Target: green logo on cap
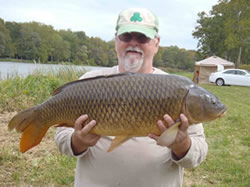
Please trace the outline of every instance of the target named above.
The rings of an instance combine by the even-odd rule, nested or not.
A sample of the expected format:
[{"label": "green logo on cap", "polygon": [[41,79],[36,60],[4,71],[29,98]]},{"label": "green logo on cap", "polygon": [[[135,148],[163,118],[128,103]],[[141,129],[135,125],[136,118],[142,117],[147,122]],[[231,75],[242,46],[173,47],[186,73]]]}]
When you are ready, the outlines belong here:
[{"label": "green logo on cap", "polygon": [[131,18],[130,17],[130,21],[134,21],[134,22],[138,21],[141,22],[143,20],[142,17],[141,17],[139,12],[135,12]]}]

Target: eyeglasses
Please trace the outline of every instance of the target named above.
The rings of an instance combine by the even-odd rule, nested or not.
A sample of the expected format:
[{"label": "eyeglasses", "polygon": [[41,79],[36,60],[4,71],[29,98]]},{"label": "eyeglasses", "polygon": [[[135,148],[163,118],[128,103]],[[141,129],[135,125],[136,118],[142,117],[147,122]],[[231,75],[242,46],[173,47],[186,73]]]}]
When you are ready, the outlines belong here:
[{"label": "eyeglasses", "polygon": [[152,39],[150,38],[149,38],[143,34],[137,34],[125,33],[118,36],[118,37],[121,41],[125,42],[129,42],[133,39],[135,39],[138,43],[143,44],[147,43]]}]

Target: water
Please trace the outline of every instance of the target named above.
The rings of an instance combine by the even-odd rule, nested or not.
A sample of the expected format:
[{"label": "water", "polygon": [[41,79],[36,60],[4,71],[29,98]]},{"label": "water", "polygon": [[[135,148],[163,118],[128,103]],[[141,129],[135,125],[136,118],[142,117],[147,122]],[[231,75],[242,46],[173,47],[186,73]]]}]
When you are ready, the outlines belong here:
[{"label": "water", "polygon": [[0,80],[6,79],[8,77],[12,77],[18,75],[24,77],[25,77],[30,74],[31,74],[36,71],[42,72],[57,71],[63,68],[69,68],[75,70],[83,70],[87,71],[101,69],[106,67],[87,66],[68,65],[54,64],[40,64],[26,63],[6,62],[0,62]]}]

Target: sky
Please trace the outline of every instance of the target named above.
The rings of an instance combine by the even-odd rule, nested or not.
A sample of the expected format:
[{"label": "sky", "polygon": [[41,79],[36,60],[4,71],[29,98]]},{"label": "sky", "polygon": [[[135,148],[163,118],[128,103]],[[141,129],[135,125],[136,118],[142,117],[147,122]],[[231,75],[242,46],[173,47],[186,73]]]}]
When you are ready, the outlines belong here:
[{"label": "sky", "polygon": [[218,0],[121,0],[42,0],[0,0],[0,16],[4,21],[27,22],[34,21],[53,26],[56,31],[61,29],[65,30],[69,29],[72,31],[84,31],[88,37],[98,37],[106,41],[111,41],[114,37],[116,21],[119,13],[124,9],[134,7],[146,8],[152,11],[158,16],[160,25],[159,28],[159,33],[161,37],[160,46],[177,46],[180,48],[191,49],[196,50],[198,40],[193,38],[192,34],[197,24],[196,22],[198,18],[197,14],[202,11],[208,13],[212,8],[212,6],[218,4]]}]

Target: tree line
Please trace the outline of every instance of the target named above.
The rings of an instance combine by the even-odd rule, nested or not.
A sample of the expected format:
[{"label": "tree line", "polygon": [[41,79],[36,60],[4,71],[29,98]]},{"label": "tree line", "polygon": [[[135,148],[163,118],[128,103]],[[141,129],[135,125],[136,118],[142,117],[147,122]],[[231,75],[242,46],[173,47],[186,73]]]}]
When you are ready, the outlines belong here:
[{"label": "tree line", "polygon": [[[112,66],[117,64],[117,59],[114,40],[107,42],[97,37],[88,37],[84,31],[74,32],[70,30],[55,30],[52,26],[36,22],[22,23],[10,22],[6,22],[2,19],[0,19],[0,57],[5,58],[13,58],[18,59],[31,60],[42,63],[56,63],[63,62],[80,65]],[[159,51],[155,59],[154,65],[158,67],[160,66],[192,71],[195,60],[195,51],[189,50],[181,49],[176,46],[171,46],[169,47],[160,47]]]},{"label": "tree line", "polygon": [[201,58],[208,56],[215,55],[236,63],[236,67],[238,67],[242,64],[250,64],[250,0],[219,0],[217,4],[213,6],[211,11],[207,13],[203,11],[198,14],[197,26],[196,26],[194,31],[193,36],[198,39],[198,53]]},{"label": "tree line", "polygon": [[90,38],[82,31],[77,32],[73,32],[70,30],[62,30],[56,31],[52,26],[35,22],[26,23],[6,22],[2,19],[0,19],[0,57],[7,58],[5,57],[11,58],[29,60],[33,60],[37,61],[41,63],[51,63],[66,62],[76,64],[111,66],[115,63],[114,42],[106,42],[98,38]]}]

